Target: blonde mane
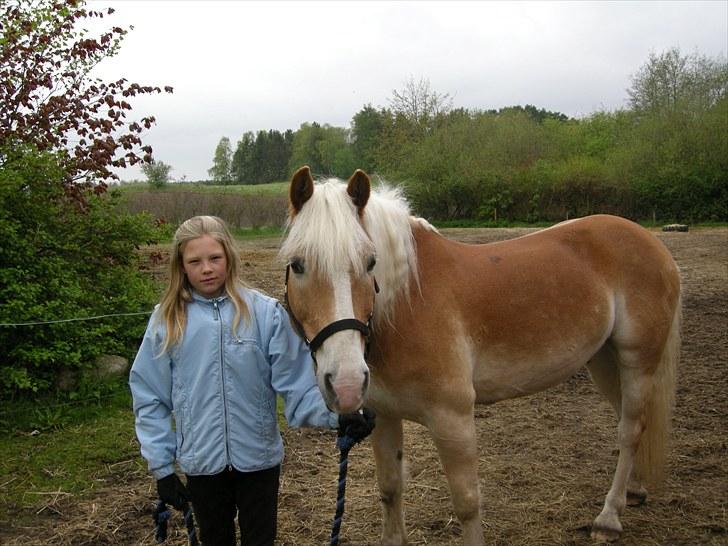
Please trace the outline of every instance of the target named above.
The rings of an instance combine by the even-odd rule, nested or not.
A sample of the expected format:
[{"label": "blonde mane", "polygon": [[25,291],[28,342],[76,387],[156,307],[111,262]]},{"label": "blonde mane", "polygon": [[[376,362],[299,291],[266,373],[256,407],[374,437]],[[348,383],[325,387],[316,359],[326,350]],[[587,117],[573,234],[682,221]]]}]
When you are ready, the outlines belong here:
[{"label": "blonde mane", "polygon": [[331,277],[337,272],[352,270],[361,275],[365,270],[368,256],[373,253],[377,261],[374,271],[380,290],[375,306],[375,318],[391,318],[391,312],[398,295],[403,292],[408,298],[410,282],[414,280],[419,286],[416,252],[411,225],[422,221],[411,217],[409,205],[399,189],[383,185],[373,188],[361,223],[355,206],[346,191],[346,183],[337,179],[316,182],[313,194],[298,214],[289,217],[286,227],[287,234],[279,253],[280,257],[288,262],[294,259],[301,259],[317,268],[320,274]]}]

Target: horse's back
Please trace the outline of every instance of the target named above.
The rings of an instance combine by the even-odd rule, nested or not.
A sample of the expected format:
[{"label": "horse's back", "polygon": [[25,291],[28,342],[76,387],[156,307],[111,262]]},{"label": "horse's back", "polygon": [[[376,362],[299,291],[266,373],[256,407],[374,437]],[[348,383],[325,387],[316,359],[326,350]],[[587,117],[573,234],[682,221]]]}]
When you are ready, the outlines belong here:
[{"label": "horse's back", "polygon": [[497,250],[500,256],[522,256],[526,260],[519,260],[518,268],[524,273],[539,276],[551,274],[569,276],[569,269],[578,268],[579,275],[594,282],[603,282],[617,292],[626,292],[650,290],[668,295],[672,299],[679,290],[679,275],[676,264],[666,247],[656,236],[637,224],[624,218],[608,215],[594,215],[564,222],[543,230],[511,240],[483,245],[475,245],[472,250],[474,254],[483,253],[491,254]]}]

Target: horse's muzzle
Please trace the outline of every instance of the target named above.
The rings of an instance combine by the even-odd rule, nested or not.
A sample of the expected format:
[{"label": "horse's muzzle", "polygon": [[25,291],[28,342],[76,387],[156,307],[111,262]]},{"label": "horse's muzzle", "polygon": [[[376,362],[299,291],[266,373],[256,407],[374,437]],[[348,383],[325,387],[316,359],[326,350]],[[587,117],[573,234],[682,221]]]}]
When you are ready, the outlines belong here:
[{"label": "horse's muzzle", "polygon": [[331,408],[338,413],[351,413],[360,409],[363,405],[364,401],[369,385],[369,372],[364,370],[361,382],[338,382],[333,379],[333,375],[329,373],[324,375],[324,382],[325,396]]}]

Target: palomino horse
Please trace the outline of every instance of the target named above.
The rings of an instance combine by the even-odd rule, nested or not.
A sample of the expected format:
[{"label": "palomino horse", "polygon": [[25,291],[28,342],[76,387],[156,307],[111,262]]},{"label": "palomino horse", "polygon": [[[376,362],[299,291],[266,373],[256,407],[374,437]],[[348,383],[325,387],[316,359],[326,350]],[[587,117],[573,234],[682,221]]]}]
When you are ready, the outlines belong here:
[{"label": "palomino horse", "polygon": [[647,497],[642,482],[659,477],[669,430],[680,344],[680,277],[671,255],[654,235],[626,219],[603,215],[574,220],[513,240],[481,245],[460,244],[443,238],[427,221],[411,216],[406,202],[396,190],[384,188],[372,193],[368,176],[358,169],[346,183],[334,180],[315,184],[307,167],[300,168],[291,179],[288,233],[279,251],[290,267],[286,291],[292,320],[311,343],[319,387],[330,408],[349,413],[364,405],[377,411],[377,424],[372,437],[383,511],[382,543],[406,544],[403,504],[403,418],[428,427],[441,459],[465,545],[482,544],[474,406],[533,393],[562,382],[586,365],[596,385],[614,407],[618,417],[619,456],[613,481],[602,510],[591,528],[596,540],[616,540],[623,530],[619,518],[627,503],[640,503]]}]

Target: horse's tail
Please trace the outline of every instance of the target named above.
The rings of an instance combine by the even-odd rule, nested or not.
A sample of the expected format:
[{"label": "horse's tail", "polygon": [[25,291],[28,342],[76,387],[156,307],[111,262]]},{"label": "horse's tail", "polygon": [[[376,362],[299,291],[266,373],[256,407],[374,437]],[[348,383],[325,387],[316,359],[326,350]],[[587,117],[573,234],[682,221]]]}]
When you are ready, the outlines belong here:
[{"label": "horse's tail", "polygon": [[637,478],[653,485],[659,484],[664,477],[664,470],[672,422],[672,413],[674,404],[677,370],[681,348],[681,326],[682,312],[681,297],[678,297],[677,305],[675,309],[669,334],[666,341],[661,359],[653,377],[653,386],[652,395],[647,399],[644,416],[644,430],[640,441],[635,460],[634,473]]}]

